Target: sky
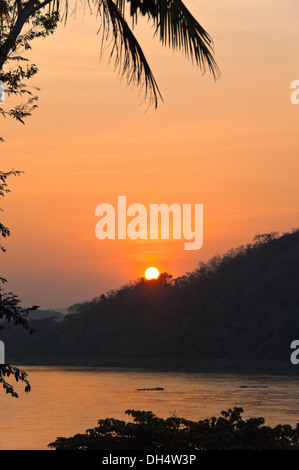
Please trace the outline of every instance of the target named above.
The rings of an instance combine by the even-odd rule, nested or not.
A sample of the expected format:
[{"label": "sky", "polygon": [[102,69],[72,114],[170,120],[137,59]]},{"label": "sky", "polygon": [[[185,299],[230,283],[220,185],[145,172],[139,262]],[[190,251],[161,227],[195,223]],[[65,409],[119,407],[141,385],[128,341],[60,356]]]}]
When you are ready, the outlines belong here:
[{"label": "sky", "polygon": [[[298,3],[294,0],[200,0],[186,0],[186,5],[214,40],[215,56],[222,75],[216,84],[210,74],[201,75],[200,70],[181,54],[162,47],[151,25],[144,20],[139,22],[135,32],[153,71],[163,97],[157,109],[147,109],[138,91],[129,87],[116,74],[112,64],[108,64],[108,52],[100,59],[101,35],[97,35],[99,20],[82,9],[65,25],[61,23],[52,37],[36,40],[28,56],[40,69],[31,84],[40,88],[39,107],[23,126],[7,119],[2,121],[1,170],[24,170],[24,175],[9,180],[11,193],[0,202],[4,212],[1,220],[11,228],[12,236],[4,242],[8,252],[1,256],[1,275],[9,279],[5,290],[11,290],[20,296],[25,307],[36,304],[44,308],[61,308],[92,298],[144,275],[144,270],[152,265],[177,277],[196,269],[199,263],[239,245],[250,243],[256,234],[274,231],[285,232],[298,227],[299,191],[298,179],[299,173],[298,146],[299,107],[290,102],[290,83],[298,78]],[[197,251],[184,251],[183,240],[98,240],[95,235],[95,208],[102,203],[117,205],[118,195],[126,195],[128,204],[139,203],[147,206],[154,203],[204,204],[203,247]]]}]

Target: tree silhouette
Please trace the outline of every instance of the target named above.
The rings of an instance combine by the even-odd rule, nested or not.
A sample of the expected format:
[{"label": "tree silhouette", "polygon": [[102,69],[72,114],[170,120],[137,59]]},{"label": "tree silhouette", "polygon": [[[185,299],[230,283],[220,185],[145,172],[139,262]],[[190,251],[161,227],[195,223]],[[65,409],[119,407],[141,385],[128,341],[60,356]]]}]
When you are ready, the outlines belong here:
[{"label": "tree silhouette", "polygon": [[[35,310],[39,307],[35,306],[25,309],[21,307],[19,298],[11,292],[7,293],[1,293],[1,287],[0,290],[0,319],[9,322],[13,321],[15,325],[20,325],[31,333],[35,331],[27,322],[26,317],[30,311]],[[7,393],[11,394],[14,397],[18,397],[18,395],[11,384],[6,381],[6,377],[13,376],[18,383],[19,380],[25,383],[25,391],[29,392],[31,388],[27,378],[27,374],[15,367],[13,367],[7,364],[0,364],[0,382]],[[6,179],[11,175],[17,176],[21,173],[17,171],[11,171],[6,173],[0,172],[0,198],[6,196],[4,195],[9,192]],[[10,232],[9,228],[0,223],[0,236],[5,238],[9,236]],[[0,276],[0,284],[4,284],[7,280]],[[4,246],[0,244],[0,249],[3,253],[6,251]],[[1,325],[0,328],[4,328]]]},{"label": "tree silhouette", "polygon": [[[161,95],[153,74],[140,45],[126,21],[125,14],[129,4],[129,15],[133,21],[133,28],[136,23],[139,15],[145,16],[154,25],[155,33],[163,45],[182,52],[201,68],[203,73],[208,69],[216,79],[219,74],[219,70],[214,58],[212,40],[210,36],[191,14],[181,0],[92,0],[85,2],[91,13],[96,13],[99,23],[99,28],[102,32],[102,48],[105,42],[111,43],[110,57],[114,60],[115,67],[121,76],[126,78],[128,84],[143,87],[146,98],[156,106]],[[31,40],[39,36],[45,36],[54,31],[59,18],[66,22],[69,16],[70,8],[68,0],[61,2],[57,0],[27,0],[0,0],[0,17],[1,25],[0,48],[0,70],[2,74],[6,64],[13,60],[18,62],[24,59],[20,54],[24,49],[29,49]],[[29,77],[38,70],[34,67],[28,69]],[[9,82],[9,77],[4,74],[1,79],[4,83]],[[76,3],[71,13],[78,7]]]},{"label": "tree silhouette", "polygon": [[[146,16],[153,25],[162,45],[182,52],[201,68],[202,73],[209,69],[215,79],[220,73],[214,58],[212,40],[210,36],[191,14],[181,0],[87,0],[86,4],[91,12],[97,15],[102,36],[102,49],[106,42],[111,45],[110,56],[119,74],[126,79],[129,85],[141,87],[144,91],[145,98],[156,107],[161,94],[153,74],[140,45],[125,19],[126,7],[129,8],[129,15],[135,25],[139,15]],[[4,85],[6,97],[17,96],[22,99],[27,94],[28,100],[12,107],[0,106],[0,116],[10,117],[24,124],[25,120],[37,106],[37,98],[28,86],[28,81],[39,71],[34,63],[29,65],[24,53],[31,48],[31,43],[35,38],[47,36],[55,31],[59,20],[67,21],[70,14],[76,10],[77,2],[72,11],[68,1],[52,0],[0,0],[0,80]],[[0,318],[20,325],[32,332],[25,317],[28,312],[36,308],[25,309],[21,308],[19,299],[14,293],[2,294],[0,298]],[[26,391],[31,390],[25,373],[8,365],[0,365],[0,382],[9,394],[17,396],[12,386],[5,381],[4,377],[14,374],[16,380],[26,382]],[[9,176],[20,174],[14,170],[9,172],[0,172],[0,198],[8,191],[6,180]],[[5,238],[10,234],[9,229],[0,223],[0,235]],[[7,282],[5,278],[0,278],[1,283]],[[5,251],[4,247],[0,246],[1,251]],[[0,142],[4,142],[1,135]]]},{"label": "tree silhouette", "polygon": [[[265,421],[262,417],[243,420],[242,415],[243,409],[238,407],[225,411],[221,411],[220,416],[198,421],[192,421],[174,416],[164,419],[158,417],[150,411],[127,410],[125,413],[133,418],[133,422],[126,422],[111,418],[98,420],[98,426],[92,429],[88,429],[85,434],[77,434],[69,438],[60,437],[47,446],[56,450],[152,450],[156,451],[203,450],[299,450],[299,424],[294,429],[289,425],[265,426]],[[164,463],[171,463],[168,456]]]},{"label": "tree silhouette", "polygon": [[39,333],[30,337],[21,328],[7,327],[2,336],[15,363],[41,365],[138,367],[162,370],[194,370],[198,372],[263,372],[296,373],[296,369],[290,360],[291,351],[290,346],[299,328],[299,229],[277,237],[272,234],[263,234],[256,237],[254,242],[234,249],[205,263],[201,263],[197,269],[179,278],[173,279],[166,273],[162,273],[158,279],[148,280],[141,278],[104,294],[100,293],[92,300],[73,305],[60,323],[49,318],[41,320],[32,319],[31,323]]}]

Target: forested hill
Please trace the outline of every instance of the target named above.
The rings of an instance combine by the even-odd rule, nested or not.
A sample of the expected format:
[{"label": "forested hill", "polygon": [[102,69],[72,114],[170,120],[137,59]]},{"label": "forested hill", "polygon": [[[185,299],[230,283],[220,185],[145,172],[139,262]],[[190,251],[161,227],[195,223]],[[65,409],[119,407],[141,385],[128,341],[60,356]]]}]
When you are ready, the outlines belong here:
[{"label": "forested hill", "polygon": [[253,243],[230,251],[221,257],[217,256],[191,273],[176,279],[164,273],[157,280],[149,281],[142,279],[86,303],[73,305],[63,320],[58,323],[51,319],[30,321],[39,332],[30,336],[20,328],[9,325],[0,334],[6,345],[6,358],[9,363],[23,364],[113,366],[173,368],[207,370],[278,370],[282,371],[297,370],[290,362],[290,343],[295,339],[299,339],[299,229],[279,237],[276,233],[256,236]]}]

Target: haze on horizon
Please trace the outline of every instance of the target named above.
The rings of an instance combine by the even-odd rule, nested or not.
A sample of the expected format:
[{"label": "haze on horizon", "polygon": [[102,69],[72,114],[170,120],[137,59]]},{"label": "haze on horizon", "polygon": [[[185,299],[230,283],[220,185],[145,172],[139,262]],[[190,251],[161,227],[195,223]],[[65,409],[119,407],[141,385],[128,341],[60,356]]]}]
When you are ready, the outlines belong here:
[{"label": "haze on horizon", "polygon": [[[215,57],[223,75],[215,84],[208,72],[203,78],[199,70],[181,55],[162,48],[157,40],[152,40],[153,30],[146,21],[140,21],[136,31],[164,98],[157,111],[145,107],[138,92],[121,83],[105,56],[100,63],[100,36],[96,36],[97,22],[87,14],[59,27],[52,37],[34,43],[29,57],[40,69],[33,83],[40,88],[38,109],[23,127],[5,119],[2,133],[6,142],[1,146],[2,168],[24,170],[26,174],[9,181],[11,192],[3,201],[4,219],[13,234],[6,242],[7,253],[1,257],[4,275],[8,278],[8,289],[18,294],[25,305],[37,304],[44,308],[64,307],[95,296],[142,276],[146,267],[153,266],[176,277],[196,268],[198,263],[238,245],[249,243],[256,234],[274,231],[284,232],[298,226],[298,137],[299,107],[290,103],[290,82],[299,78],[297,65],[299,45],[297,18],[299,7],[293,0],[226,1],[187,0],[186,4],[215,41]],[[118,195],[124,194],[131,203],[202,203],[204,207],[204,242],[201,251],[184,252],[182,241],[124,240],[99,241],[95,236],[95,207],[101,203],[116,204]]]}]

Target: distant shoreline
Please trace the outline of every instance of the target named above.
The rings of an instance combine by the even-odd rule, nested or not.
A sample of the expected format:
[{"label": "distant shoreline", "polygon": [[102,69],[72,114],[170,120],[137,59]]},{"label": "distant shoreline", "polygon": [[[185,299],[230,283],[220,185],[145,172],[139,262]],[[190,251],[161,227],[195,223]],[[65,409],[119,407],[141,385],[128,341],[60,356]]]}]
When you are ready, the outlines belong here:
[{"label": "distant shoreline", "polygon": [[183,364],[174,366],[168,365],[156,365],[152,363],[145,364],[143,363],[120,364],[115,362],[111,363],[105,362],[94,364],[69,362],[69,363],[64,362],[48,363],[36,363],[27,362],[23,364],[15,361],[14,364],[22,368],[32,368],[36,369],[41,368],[54,368],[76,370],[105,370],[129,372],[130,371],[182,373],[226,374],[247,375],[272,375],[299,376],[299,368],[291,364],[283,363],[269,363],[253,361],[234,361],[222,362],[220,366],[212,361],[202,361],[201,364],[185,366]]}]

